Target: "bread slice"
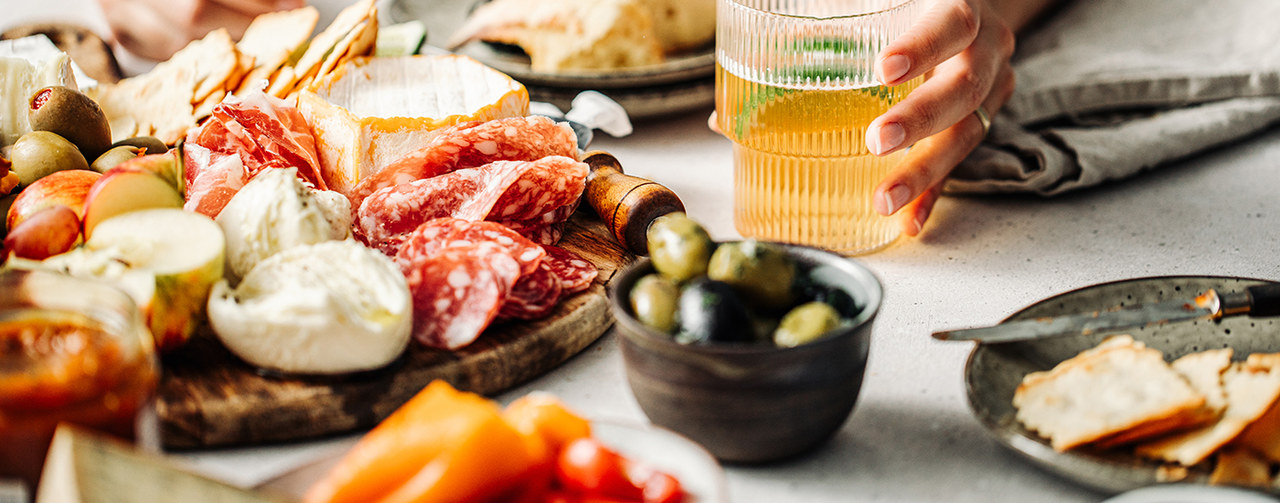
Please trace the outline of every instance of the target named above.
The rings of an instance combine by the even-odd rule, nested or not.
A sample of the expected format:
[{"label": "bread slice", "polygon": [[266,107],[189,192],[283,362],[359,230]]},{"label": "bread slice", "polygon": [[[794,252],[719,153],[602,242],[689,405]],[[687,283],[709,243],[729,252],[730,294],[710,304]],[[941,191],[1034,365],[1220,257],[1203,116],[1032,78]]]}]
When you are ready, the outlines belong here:
[{"label": "bread slice", "polygon": [[1016,418],[1028,429],[1047,437],[1055,450],[1063,451],[1128,432],[1131,441],[1165,433],[1202,420],[1206,398],[1165,361],[1160,351],[1150,348],[1126,335],[1110,337],[1098,346],[1062,362],[1050,370],[1028,374],[1014,393],[1013,404],[1017,409]]},{"label": "bread slice", "polygon": [[457,48],[471,41],[480,40],[517,45],[529,55],[531,70],[545,72],[558,72],[568,70],[598,70],[640,66],[662,63],[665,57],[648,8],[638,0],[495,0],[480,6],[447,43],[448,48]]},{"label": "bread slice", "polygon": [[1219,448],[1240,436],[1244,429],[1262,416],[1280,397],[1280,359],[1270,355],[1251,355],[1246,362],[1232,364],[1222,376],[1227,405],[1220,418],[1211,424],[1168,436],[1137,447],[1135,452],[1140,456],[1192,466],[1202,461]]}]

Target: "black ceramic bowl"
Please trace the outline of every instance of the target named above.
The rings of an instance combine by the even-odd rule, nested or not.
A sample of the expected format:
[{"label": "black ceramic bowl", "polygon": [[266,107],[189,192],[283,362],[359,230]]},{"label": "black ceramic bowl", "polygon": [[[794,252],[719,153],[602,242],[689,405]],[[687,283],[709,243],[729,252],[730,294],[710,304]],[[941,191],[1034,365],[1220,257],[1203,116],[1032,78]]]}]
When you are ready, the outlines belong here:
[{"label": "black ceramic bowl", "polygon": [[851,324],[819,340],[791,348],[777,347],[767,344],[711,344],[685,345],[640,323],[632,314],[627,297],[636,280],[654,271],[648,259],[639,260],[613,281],[610,297],[629,385],[640,407],[654,424],[676,431],[703,445],[720,460],[733,463],[761,463],[798,455],[821,444],[843,425],[857,400],[868,356],[871,327],[882,301],[882,288],[877,278],[859,262],[831,253],[807,247],[780,245],[819,283],[845,291],[862,307]]}]

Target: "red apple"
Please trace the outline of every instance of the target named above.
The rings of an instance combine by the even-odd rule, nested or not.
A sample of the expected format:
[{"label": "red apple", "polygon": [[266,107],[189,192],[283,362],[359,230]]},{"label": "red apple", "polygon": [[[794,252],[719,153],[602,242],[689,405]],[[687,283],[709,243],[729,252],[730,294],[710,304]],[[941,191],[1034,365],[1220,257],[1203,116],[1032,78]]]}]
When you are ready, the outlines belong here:
[{"label": "red apple", "polygon": [[4,238],[4,248],[18,257],[35,260],[40,260],[69,251],[80,239],[80,221],[74,210],[66,205],[57,205],[39,211],[31,215],[10,231]]},{"label": "red apple", "polygon": [[90,188],[102,175],[96,172],[87,170],[65,170],[52,173],[37,180],[22,190],[14,200],[6,215],[6,229],[14,229],[24,220],[42,209],[60,205],[64,205],[74,210],[79,217],[83,217],[82,209]]},{"label": "red apple", "polygon": [[131,162],[127,162],[110,169],[94,183],[84,201],[84,209],[82,215],[84,235],[86,239],[91,238],[95,227],[103,221],[114,216],[143,209],[158,208],[182,208],[184,203],[182,195],[168,182],[160,176]]}]

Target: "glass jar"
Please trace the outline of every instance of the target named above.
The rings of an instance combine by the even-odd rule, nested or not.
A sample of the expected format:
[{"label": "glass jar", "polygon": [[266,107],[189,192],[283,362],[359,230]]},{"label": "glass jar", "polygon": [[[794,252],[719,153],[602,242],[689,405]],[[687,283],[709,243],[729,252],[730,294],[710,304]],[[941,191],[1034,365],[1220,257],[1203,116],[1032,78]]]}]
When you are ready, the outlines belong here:
[{"label": "glass jar", "polygon": [[159,369],[152,339],[137,305],[124,292],[106,283],[44,271],[0,270],[0,484],[16,480],[26,485],[29,495],[34,493],[55,428],[63,421],[131,440],[137,437],[140,414],[150,405],[155,392]]}]

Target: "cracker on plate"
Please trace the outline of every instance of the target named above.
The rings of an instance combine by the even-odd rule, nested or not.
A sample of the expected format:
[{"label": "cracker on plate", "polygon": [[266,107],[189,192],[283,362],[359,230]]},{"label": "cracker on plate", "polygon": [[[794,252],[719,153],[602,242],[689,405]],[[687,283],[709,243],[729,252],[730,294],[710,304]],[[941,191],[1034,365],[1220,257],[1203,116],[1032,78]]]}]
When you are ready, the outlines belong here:
[{"label": "cracker on plate", "polygon": [[1016,417],[1027,428],[1048,438],[1054,450],[1062,451],[1127,432],[1142,434],[1130,441],[1161,434],[1203,420],[1206,398],[1164,360],[1162,353],[1126,335],[1110,337],[1098,346],[1062,362],[1050,370],[1028,374],[1016,390],[1012,403],[1017,409]]}]

